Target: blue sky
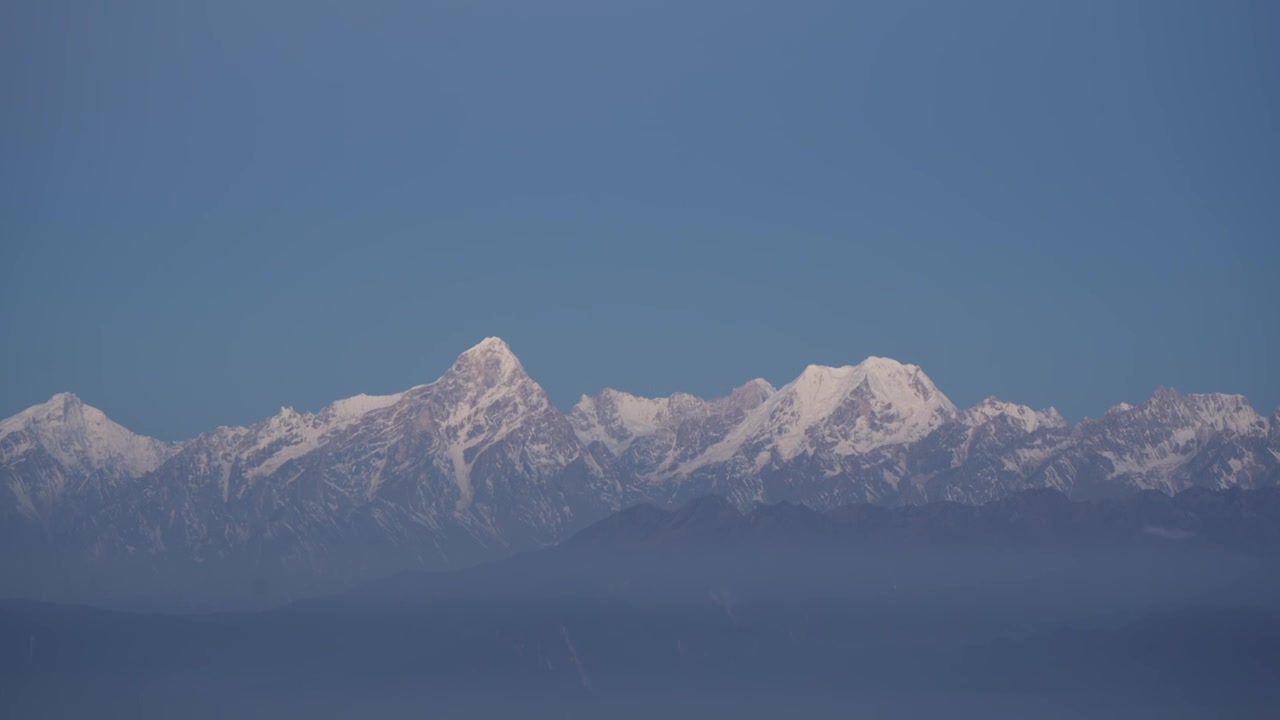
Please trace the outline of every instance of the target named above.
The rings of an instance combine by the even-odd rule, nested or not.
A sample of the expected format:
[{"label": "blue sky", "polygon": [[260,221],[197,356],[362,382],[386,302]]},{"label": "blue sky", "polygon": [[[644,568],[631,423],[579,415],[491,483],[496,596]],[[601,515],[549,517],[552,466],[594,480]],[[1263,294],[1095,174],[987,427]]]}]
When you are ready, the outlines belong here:
[{"label": "blue sky", "polygon": [[919,364],[960,405],[993,395],[1038,406],[1057,405],[1072,420],[1148,396],[1155,387],[1244,393],[1264,413],[1280,404],[1276,278],[1280,272],[1280,5],[1262,2],[431,2],[103,3],[14,0],[0,9],[0,417],[69,389],[135,430],[175,439],[221,424],[254,422],[286,405],[309,410],[357,392],[389,392],[436,379],[457,354],[488,334],[504,336],[560,406],[608,385],[643,394],[721,393],[757,375],[781,385],[810,363],[845,364],[876,354]]}]

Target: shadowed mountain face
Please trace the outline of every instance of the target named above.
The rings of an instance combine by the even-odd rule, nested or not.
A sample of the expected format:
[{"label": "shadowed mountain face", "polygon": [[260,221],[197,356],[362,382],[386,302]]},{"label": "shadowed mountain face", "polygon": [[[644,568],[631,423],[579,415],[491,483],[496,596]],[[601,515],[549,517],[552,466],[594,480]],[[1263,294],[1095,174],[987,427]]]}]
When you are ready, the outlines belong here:
[{"label": "shadowed mountain face", "polygon": [[1154,492],[1107,502],[1073,502],[1052,491],[1035,491],[978,507],[944,504],[896,508],[854,506],[823,512],[785,503],[743,512],[721,498],[702,498],[673,511],[637,505],[595,524],[555,547],[460,571],[403,574],[343,593],[261,613],[151,616],[17,602],[0,603],[0,691],[15,717],[241,717],[346,717],[356,712],[381,717],[707,717],[849,716],[990,718],[1271,717],[1280,698],[1280,543],[1280,499],[1274,491],[1189,491],[1172,498]]},{"label": "shadowed mountain face", "polygon": [[555,408],[504,342],[492,337],[464,353],[438,381],[393,395],[348,397],[314,414],[287,409],[251,427],[220,427],[182,444],[136,436],[67,393],[0,423],[0,593],[125,606],[208,608],[262,607],[409,568],[457,566],[550,544],[619,508],[645,502],[671,506],[714,492],[741,509],[785,500],[823,511],[856,502],[898,507],[944,500],[977,505],[1032,488],[1054,488],[1075,499],[1120,498],[1151,489],[1171,494],[1190,488],[1271,487],[1280,482],[1280,422],[1260,416],[1238,395],[1183,395],[1163,389],[1143,405],[1119,405],[1104,416],[1071,426],[1053,409],[1040,411],[991,398],[969,409],[957,409],[920,368],[880,357],[842,368],[811,366],[781,389],[755,379],[726,397],[708,400],[684,394],[650,400],[611,390],[583,399],[566,414]]}]

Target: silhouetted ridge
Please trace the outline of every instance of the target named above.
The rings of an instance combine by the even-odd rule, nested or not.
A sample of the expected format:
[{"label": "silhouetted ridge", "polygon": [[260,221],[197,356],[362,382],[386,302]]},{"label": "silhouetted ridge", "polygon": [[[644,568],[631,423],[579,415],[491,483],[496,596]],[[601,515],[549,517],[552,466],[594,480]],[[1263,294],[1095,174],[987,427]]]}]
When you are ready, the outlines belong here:
[{"label": "silhouetted ridge", "polygon": [[979,506],[947,502],[888,508],[868,504],[846,505],[824,513],[790,502],[759,506],[744,514],[719,495],[702,496],[671,512],[649,504],[630,507],[577,533],[566,545],[574,547],[720,545],[728,543],[791,544],[820,540],[830,545],[869,544],[894,546],[941,545],[960,547],[1001,548],[1122,544],[1227,547],[1263,554],[1280,551],[1280,489],[1209,491],[1195,488],[1173,497],[1152,491],[1110,501],[1073,501],[1054,488],[1025,491]]},{"label": "silhouetted ridge", "polygon": [[671,522],[673,513],[649,504],[639,504],[624,509],[591,525],[575,534],[566,541],[566,545],[615,544],[640,543],[651,537]]},{"label": "silhouetted ridge", "polygon": [[739,527],[744,519],[744,515],[725,498],[719,495],[707,495],[691,500],[675,513],[668,529],[684,529],[704,531],[722,530]]}]

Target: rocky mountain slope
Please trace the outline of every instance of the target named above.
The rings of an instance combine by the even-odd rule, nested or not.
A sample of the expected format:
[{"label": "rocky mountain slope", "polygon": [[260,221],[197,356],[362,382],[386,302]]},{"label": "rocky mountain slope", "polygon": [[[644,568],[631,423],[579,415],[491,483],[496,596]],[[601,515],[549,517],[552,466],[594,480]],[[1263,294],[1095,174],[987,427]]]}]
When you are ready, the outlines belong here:
[{"label": "rocky mountain slope", "polygon": [[894,506],[944,500],[978,504],[1031,488],[1055,488],[1078,500],[1121,496],[1152,489],[1171,494],[1189,488],[1265,487],[1280,484],[1280,420],[1259,416],[1240,395],[1183,395],[1163,388],[1142,405],[1119,405],[1102,417],[1070,425],[1053,409],[1037,410],[992,398],[968,409],[958,409],[918,367],[879,357],[841,368],[811,366],[781,389],[756,379],[715,400],[683,394],[647,399],[612,389],[582,399],[566,414],[556,408],[503,341],[492,337],[465,352],[439,380],[392,395],[349,397],[313,414],[287,409],[250,427],[219,427],[182,444],[136,436],[68,393],[0,422],[0,532],[8,548],[0,557],[10,570],[4,591],[21,594],[49,583],[49,567],[58,569],[55,596],[100,596],[108,584],[124,592],[161,585],[237,597],[246,593],[311,593],[313,582],[341,584],[407,567],[453,565],[550,543],[620,507],[641,502],[676,504],[714,492],[741,508],[786,500],[824,510],[861,501]]}]

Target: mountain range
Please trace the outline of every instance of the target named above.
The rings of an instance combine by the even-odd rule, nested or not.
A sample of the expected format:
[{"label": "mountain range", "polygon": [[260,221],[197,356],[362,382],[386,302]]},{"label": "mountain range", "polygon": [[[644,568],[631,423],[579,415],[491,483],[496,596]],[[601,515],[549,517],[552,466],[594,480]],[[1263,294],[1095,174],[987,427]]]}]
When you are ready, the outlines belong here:
[{"label": "mountain range", "polygon": [[609,388],[561,412],[501,339],[489,338],[463,353],[440,379],[393,395],[349,397],[313,414],[287,409],[250,427],[218,427],[186,442],[167,442],[136,435],[66,392],[0,422],[0,553],[6,594],[129,604],[148,598],[202,598],[215,607],[268,604],[412,567],[455,566],[552,543],[616,510],[642,502],[670,506],[713,493],[740,509],[783,501],[823,510],[860,503],[894,506],[946,501],[977,505],[1029,489],[1050,488],[1077,500],[1117,498],[1147,490],[1256,488],[1280,485],[1280,410],[1264,418],[1240,395],[1180,393],[1162,388],[1143,404],[1119,404],[1104,415],[1072,425],[1053,409],[1039,410],[992,398],[970,408],[957,408],[919,367],[876,356],[847,367],[810,366],[781,389],[757,378],[723,398],[705,399],[684,393],[648,399]]}]

